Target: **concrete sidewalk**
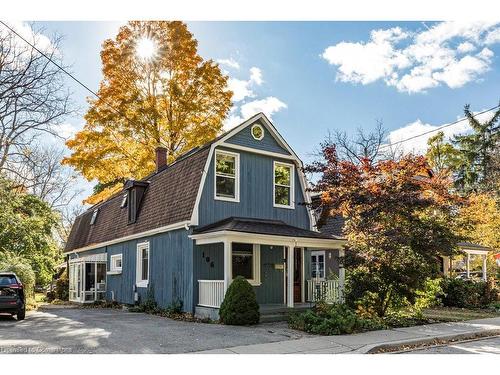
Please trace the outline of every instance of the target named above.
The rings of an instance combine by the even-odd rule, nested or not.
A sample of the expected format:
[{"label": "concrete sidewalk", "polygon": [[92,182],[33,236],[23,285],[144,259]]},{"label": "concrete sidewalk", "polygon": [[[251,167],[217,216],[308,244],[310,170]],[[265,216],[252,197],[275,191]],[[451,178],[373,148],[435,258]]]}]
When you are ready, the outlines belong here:
[{"label": "concrete sidewalk", "polygon": [[442,323],[361,333],[349,335],[323,336],[271,343],[232,347],[223,349],[218,349],[199,352],[205,354],[308,354],[369,353],[381,349],[385,349],[402,345],[416,345],[428,343],[438,340],[450,340],[467,339],[479,336],[487,336],[500,335],[500,317],[450,323]]}]

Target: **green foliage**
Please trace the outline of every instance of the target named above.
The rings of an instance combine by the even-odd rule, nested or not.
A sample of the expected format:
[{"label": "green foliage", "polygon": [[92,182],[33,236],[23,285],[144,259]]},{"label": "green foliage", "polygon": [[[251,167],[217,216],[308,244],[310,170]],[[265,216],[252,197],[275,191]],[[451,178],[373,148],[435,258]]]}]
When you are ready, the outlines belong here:
[{"label": "green foliage", "polygon": [[7,271],[14,272],[20,279],[24,287],[25,296],[26,300],[26,305],[35,305],[35,295],[34,291],[35,281],[35,274],[32,268],[27,259],[18,256],[12,253],[3,253],[0,262],[0,271]]},{"label": "green foliage", "polygon": [[414,306],[417,311],[421,311],[426,308],[437,306],[441,302],[440,297],[443,293],[442,284],[442,278],[437,278],[433,279],[429,278],[425,281],[424,288],[416,292],[417,297],[416,297]]},{"label": "green foliage", "polygon": [[344,304],[335,304],[329,305],[320,303],[313,309],[300,314],[290,314],[289,323],[290,328],[296,329],[315,334],[326,335],[332,335],[349,334],[368,330],[381,329],[385,327],[377,321],[359,317],[351,308]]},{"label": "green foliage", "polygon": [[444,136],[444,132],[440,131],[434,136],[429,138],[427,142],[428,146],[426,157],[434,172],[443,173],[452,173],[457,171],[460,165],[460,151],[454,147],[451,143],[445,141]]},{"label": "green foliage", "polygon": [[219,313],[221,321],[225,324],[232,325],[245,325],[258,324],[260,317],[259,308],[253,288],[244,277],[238,276],[232,282],[227,291],[223,302],[220,308]]},{"label": "green foliage", "polygon": [[443,292],[442,301],[444,305],[449,307],[472,308],[481,308],[486,307],[495,302],[498,301],[498,290],[494,288],[492,284],[487,282],[448,278],[443,280],[442,285]]},{"label": "green foliage", "polygon": [[60,300],[63,301],[68,301],[69,299],[69,281],[67,272],[65,271],[61,276],[60,278],[56,280],[55,291],[55,298]]},{"label": "green foliage", "polygon": [[491,119],[482,123],[478,121],[470,110],[469,105],[465,105],[464,112],[472,129],[472,133],[456,136],[453,142],[460,151],[460,163],[456,175],[456,184],[459,189],[464,192],[477,191],[498,191],[499,185],[498,177],[500,178],[498,161],[499,151],[500,135],[497,124],[500,118],[500,109],[497,110]]},{"label": "green foliage", "polygon": [[33,195],[27,194],[15,188],[10,181],[0,177],[0,256],[5,258],[8,252],[25,259],[35,273],[37,285],[47,285],[52,279],[54,267],[61,258],[60,251],[53,237],[54,230],[58,224],[58,217],[45,202]]}]

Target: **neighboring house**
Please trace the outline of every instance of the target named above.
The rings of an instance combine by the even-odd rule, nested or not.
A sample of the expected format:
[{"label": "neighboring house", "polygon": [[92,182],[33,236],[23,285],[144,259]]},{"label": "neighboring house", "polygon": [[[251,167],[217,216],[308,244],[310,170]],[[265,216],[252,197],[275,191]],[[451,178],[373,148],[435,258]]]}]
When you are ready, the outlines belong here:
[{"label": "neighboring house", "polygon": [[[317,299],[319,290],[334,300],[339,298],[345,275],[338,263],[345,241],[342,237],[317,232],[312,214],[306,204],[309,200],[301,161],[267,118],[260,113],[205,145],[191,150],[167,166],[165,149],[158,149],[156,156],[157,171],[141,181],[127,181],[122,192],[92,207],[76,219],[64,250],[68,256],[70,285],[70,300],[83,303],[104,299],[133,304],[145,299],[149,289],[160,306],[164,307],[181,300],[184,311],[196,313],[201,316],[215,316],[231,281],[237,274],[245,277],[254,287],[260,306],[291,306]],[[327,269],[335,276],[327,278]]]}]

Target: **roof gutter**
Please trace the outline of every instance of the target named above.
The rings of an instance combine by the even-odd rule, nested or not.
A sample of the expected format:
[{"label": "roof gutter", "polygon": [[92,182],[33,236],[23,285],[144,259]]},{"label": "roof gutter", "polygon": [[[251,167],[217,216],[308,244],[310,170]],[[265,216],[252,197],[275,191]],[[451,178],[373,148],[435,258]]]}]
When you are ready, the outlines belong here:
[{"label": "roof gutter", "polygon": [[181,229],[189,230],[190,221],[182,221],[180,222],[161,227],[151,230],[142,232],[112,240],[94,244],[72,250],[64,253],[67,254],[77,254],[77,253],[108,246],[119,243],[137,239],[142,237],[151,236],[162,233],[176,230]]}]

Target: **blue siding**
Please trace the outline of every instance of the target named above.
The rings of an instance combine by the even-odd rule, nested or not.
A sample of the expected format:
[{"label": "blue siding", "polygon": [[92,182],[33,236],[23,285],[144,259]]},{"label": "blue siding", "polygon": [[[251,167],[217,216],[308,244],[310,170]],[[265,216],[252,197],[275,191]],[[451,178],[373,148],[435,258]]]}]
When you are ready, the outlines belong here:
[{"label": "blue siding", "polygon": [[284,161],[269,156],[241,151],[237,151],[240,155],[240,202],[228,202],[214,199],[214,155],[212,158],[200,201],[199,208],[199,226],[206,225],[232,216],[282,220],[289,224],[310,230],[309,219],[306,206],[302,204],[305,200],[300,183],[298,174],[295,167],[295,209],[277,208],[273,207],[273,160]]},{"label": "blue siding", "polygon": [[[282,246],[272,246],[262,245],[260,254],[261,286],[254,286],[257,298],[258,304],[280,304],[284,303],[284,269],[278,270],[273,266],[276,264],[283,264],[284,251]],[[198,292],[197,280],[223,280],[224,274],[223,243],[219,243],[209,245],[195,246],[194,252],[195,284],[195,299],[194,303],[197,304]]]},{"label": "blue siding", "polygon": [[256,124],[260,124],[264,129],[264,138],[261,140],[255,140],[251,134],[252,125],[247,126],[242,130],[227,140],[226,139],[226,143],[231,143],[237,145],[254,148],[266,151],[278,153],[286,155],[290,155],[290,153],[277,142],[270,131],[269,128],[262,123],[256,121]]},{"label": "blue siding", "polygon": [[217,244],[201,245],[194,245],[194,256],[193,260],[194,272],[193,295],[193,304],[198,305],[198,280],[224,280],[224,268],[223,245],[222,243],[215,243]]},{"label": "blue siding", "polygon": [[[193,254],[192,241],[188,237],[188,231],[181,229],[152,236],[124,242],[102,248],[80,253],[81,256],[104,252],[108,252],[108,262],[107,269],[110,270],[110,259],[111,255],[122,253],[122,273],[115,275],[107,274],[107,299],[111,299],[111,291],[113,291],[115,300],[121,303],[134,304],[134,286],[136,282],[137,243],[149,241],[150,257],[150,266],[149,285],[153,287],[155,294],[155,299],[161,307],[165,307],[177,300],[182,300],[184,305],[184,311],[193,312]],[[147,288],[138,288],[138,293],[143,300],[146,296]]]}]

